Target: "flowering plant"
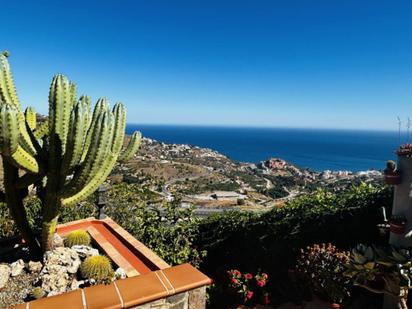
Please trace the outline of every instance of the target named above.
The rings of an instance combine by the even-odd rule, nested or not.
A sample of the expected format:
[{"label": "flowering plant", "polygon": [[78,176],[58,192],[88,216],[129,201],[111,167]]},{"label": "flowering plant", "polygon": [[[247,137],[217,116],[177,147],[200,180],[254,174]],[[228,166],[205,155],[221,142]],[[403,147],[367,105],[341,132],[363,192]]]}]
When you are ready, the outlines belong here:
[{"label": "flowering plant", "polygon": [[346,270],[345,264],[349,261],[350,252],[341,251],[331,244],[315,244],[313,245],[301,250],[301,254],[296,265],[296,269],[301,276],[309,283],[311,290],[330,301],[338,303],[343,303],[350,295],[351,281],[343,275]]},{"label": "flowering plant", "polygon": [[243,274],[238,270],[229,270],[227,272],[229,279],[229,287],[237,296],[238,304],[248,305],[252,305],[261,304],[266,305],[270,303],[269,294],[266,289],[269,276],[265,273],[259,272],[254,275],[250,273]]},{"label": "flowering plant", "polygon": [[398,156],[411,157],[412,155],[412,145],[411,143],[407,143],[400,146],[396,152],[396,153]]}]

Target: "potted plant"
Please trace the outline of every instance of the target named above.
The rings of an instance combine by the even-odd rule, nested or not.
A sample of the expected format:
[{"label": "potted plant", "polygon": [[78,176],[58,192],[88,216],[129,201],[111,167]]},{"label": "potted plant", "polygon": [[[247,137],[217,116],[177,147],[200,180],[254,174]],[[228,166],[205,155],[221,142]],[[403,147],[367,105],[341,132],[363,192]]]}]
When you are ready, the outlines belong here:
[{"label": "potted plant", "polygon": [[399,172],[396,167],[396,163],[394,161],[390,160],[388,160],[384,172],[385,182],[390,185],[397,185],[401,183],[401,177]]},{"label": "potted plant", "polygon": [[352,279],[354,285],[365,289],[373,293],[388,295],[398,303],[396,308],[407,309],[408,290],[412,288],[411,281],[412,283],[411,251],[392,247],[368,247],[363,245],[359,245],[352,250],[349,262],[346,265],[347,270],[345,271],[344,275]]},{"label": "potted plant", "polygon": [[406,217],[402,215],[394,215],[396,216],[392,216],[390,220],[390,231],[395,234],[401,235],[405,234],[406,223],[407,221]]},{"label": "potted plant", "polygon": [[331,308],[341,308],[343,303],[347,301],[351,292],[350,286],[351,288],[350,280],[343,275],[345,270],[346,270],[345,265],[349,260],[349,252],[339,250],[332,244],[315,244],[313,245],[301,250],[301,254],[297,261],[296,270],[307,284],[313,293],[321,298],[330,302]]},{"label": "potted plant", "polygon": [[396,154],[400,157],[412,157],[412,145],[411,143],[407,143],[400,146],[396,152]]}]

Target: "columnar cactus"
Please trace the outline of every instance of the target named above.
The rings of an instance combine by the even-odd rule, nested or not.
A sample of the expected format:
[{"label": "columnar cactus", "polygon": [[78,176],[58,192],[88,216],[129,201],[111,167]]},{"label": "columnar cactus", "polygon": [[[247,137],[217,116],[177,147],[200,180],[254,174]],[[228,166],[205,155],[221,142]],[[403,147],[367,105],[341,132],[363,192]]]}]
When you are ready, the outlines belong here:
[{"label": "columnar cactus", "polygon": [[0,153],[3,159],[5,193],[3,195],[12,215],[24,238],[32,250],[36,251],[36,241],[29,226],[23,204],[23,200],[27,195],[29,186],[34,185],[37,194],[42,202],[43,216],[41,246],[43,250],[51,249],[53,236],[61,207],[72,205],[92,194],[104,181],[111,171],[117,161],[124,161],[130,158],[138,149],[141,137],[139,132],[134,133],[128,146],[122,151],[125,132],[126,112],[123,104],[117,103],[110,111],[108,101],[104,98],[99,99],[91,113],[91,99],[87,96],[77,97],[75,84],[62,75],[57,75],[53,78],[49,93],[49,116],[46,122],[37,125],[35,109],[28,107],[24,113],[19,103],[6,54],[0,54]]}]

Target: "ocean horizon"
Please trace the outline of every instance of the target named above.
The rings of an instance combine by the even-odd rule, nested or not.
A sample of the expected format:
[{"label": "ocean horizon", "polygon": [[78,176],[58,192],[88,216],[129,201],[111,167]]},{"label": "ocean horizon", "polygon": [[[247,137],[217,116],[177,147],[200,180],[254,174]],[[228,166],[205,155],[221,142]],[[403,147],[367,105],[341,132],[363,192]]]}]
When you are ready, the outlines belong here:
[{"label": "ocean horizon", "polygon": [[405,135],[399,142],[399,133],[395,131],[349,129],[281,128],[257,127],[169,125],[127,124],[126,131],[129,134],[136,130],[141,131],[143,136],[167,143],[188,144],[213,149],[236,161],[256,163],[272,157],[281,158],[302,168],[308,168],[316,171],[331,170],[346,170],[355,172],[373,169],[383,169],[387,160],[396,158],[394,153],[399,144],[407,141]]}]

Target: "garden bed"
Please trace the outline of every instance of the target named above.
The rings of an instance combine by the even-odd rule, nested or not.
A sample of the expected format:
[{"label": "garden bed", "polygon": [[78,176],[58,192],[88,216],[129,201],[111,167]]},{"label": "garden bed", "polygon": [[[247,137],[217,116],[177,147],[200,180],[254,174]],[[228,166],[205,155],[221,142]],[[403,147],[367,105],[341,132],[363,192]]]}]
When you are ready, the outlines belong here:
[{"label": "garden bed", "polygon": [[[27,261],[23,254],[20,259],[12,264],[1,264],[2,267],[10,270],[9,278],[0,291],[0,307],[6,307],[24,302],[28,302],[16,307],[23,308],[55,308],[59,306],[67,306],[70,301],[70,308],[83,308],[85,303],[90,308],[115,308],[117,303],[119,308],[133,306],[164,298],[180,293],[189,295],[189,291],[210,284],[210,279],[188,264],[171,267],[153,252],[109,218],[103,220],[89,219],[75,221],[57,226],[56,249],[46,252],[43,262]],[[113,269],[107,277],[98,279],[86,278],[83,269],[87,259],[98,254],[109,258]],[[83,245],[67,246],[67,240],[72,232],[81,230],[91,237],[91,246]],[[190,301],[187,295],[186,302]]]}]

